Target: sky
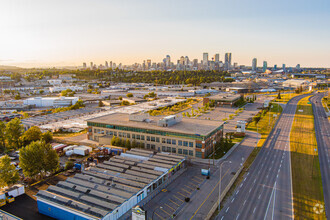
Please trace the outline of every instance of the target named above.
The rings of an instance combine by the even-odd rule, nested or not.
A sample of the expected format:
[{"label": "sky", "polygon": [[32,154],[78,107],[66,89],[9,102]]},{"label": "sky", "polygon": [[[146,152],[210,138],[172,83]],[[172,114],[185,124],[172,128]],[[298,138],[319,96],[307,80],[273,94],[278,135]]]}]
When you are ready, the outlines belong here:
[{"label": "sky", "polygon": [[251,65],[253,57],[258,59],[258,66],[262,66],[262,61],[267,60],[269,66],[276,64],[280,66],[284,63],[288,66],[295,66],[299,63],[303,67],[330,67],[330,0],[324,0],[165,0],[29,0],[0,0],[0,65],[13,65],[23,67],[81,66],[83,62],[99,64],[109,61],[126,64],[141,63],[145,60],[150,59],[154,62],[161,62],[166,55],[170,55],[174,63],[181,56],[188,56],[191,60],[195,58],[202,59],[202,52],[208,52],[210,57],[216,53],[220,53],[220,59],[224,60],[225,52],[232,52],[232,61],[242,65]]}]

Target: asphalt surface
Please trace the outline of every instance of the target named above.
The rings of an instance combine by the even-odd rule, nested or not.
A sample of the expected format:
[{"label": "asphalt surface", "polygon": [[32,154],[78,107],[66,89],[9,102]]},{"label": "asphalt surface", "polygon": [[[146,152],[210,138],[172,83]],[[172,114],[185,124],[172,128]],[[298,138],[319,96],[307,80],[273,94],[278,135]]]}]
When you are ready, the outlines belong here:
[{"label": "asphalt surface", "polygon": [[318,149],[319,160],[321,173],[324,197],[325,204],[324,206],[326,215],[329,219],[330,215],[330,155],[329,157],[330,151],[330,126],[328,118],[322,105],[321,100],[323,96],[322,94],[317,94],[316,96],[309,98],[312,104],[314,116],[315,132],[317,141]]},{"label": "asphalt surface", "polygon": [[290,133],[297,105],[298,101],[307,95],[302,95],[294,98],[288,102],[274,128],[268,137],[264,145],[251,166],[242,183],[235,191],[216,218],[221,220],[226,219],[293,219],[293,206],[292,183],[290,149]]}]

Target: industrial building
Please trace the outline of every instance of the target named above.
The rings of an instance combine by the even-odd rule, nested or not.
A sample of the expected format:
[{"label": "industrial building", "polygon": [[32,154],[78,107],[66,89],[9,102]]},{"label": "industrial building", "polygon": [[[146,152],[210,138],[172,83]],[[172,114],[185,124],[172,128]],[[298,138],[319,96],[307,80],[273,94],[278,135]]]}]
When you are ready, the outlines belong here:
[{"label": "industrial building", "polygon": [[184,171],[186,166],[184,157],[162,153],[155,154],[150,151],[135,149],[131,150],[118,156],[113,157],[108,161],[82,170],[81,174],[77,174],[73,177],[66,178],[66,181],[61,181],[55,186],[51,186],[46,190],[39,191],[36,196],[39,212],[52,218],[70,220],[94,220],[98,219],[107,220],[115,220],[119,218],[138,204],[145,204]]},{"label": "industrial building", "polygon": [[227,106],[225,105],[232,107],[234,106],[236,102],[237,102],[241,99],[242,95],[236,94],[224,93],[220,93],[222,94],[212,95],[214,96],[204,97],[203,100],[203,105],[205,105],[211,101],[214,101],[215,106]]},{"label": "industrial building", "polygon": [[127,139],[132,143],[134,141],[144,148],[154,150],[160,152],[168,152],[191,157],[206,158],[213,150],[214,141],[220,141],[223,133],[223,122],[218,121],[189,118],[184,118],[180,115],[174,115],[163,117],[151,117],[146,113],[137,113],[133,114],[121,113],[116,113],[99,117],[87,120],[88,130],[87,136],[89,140],[97,141],[101,144],[107,145],[111,143],[111,139],[115,136],[124,140]]},{"label": "industrial building", "polygon": [[29,98],[23,101],[23,104],[37,107],[62,107],[74,105],[79,99],[79,97],[66,97],[60,96],[62,97],[39,97]]}]

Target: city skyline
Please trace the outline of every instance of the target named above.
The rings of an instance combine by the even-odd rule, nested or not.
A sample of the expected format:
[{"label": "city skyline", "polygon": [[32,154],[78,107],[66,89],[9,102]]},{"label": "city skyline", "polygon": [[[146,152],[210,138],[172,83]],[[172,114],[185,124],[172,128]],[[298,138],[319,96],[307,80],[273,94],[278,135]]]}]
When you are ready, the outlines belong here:
[{"label": "city skyline", "polygon": [[301,1],[293,0],[289,2],[282,0],[274,2],[265,2],[260,0],[246,1],[220,1],[210,0],[203,2],[195,1],[183,2],[169,1],[166,5],[161,2],[148,0],[137,3],[131,0],[121,1],[58,1],[54,2],[37,0],[33,1],[13,1],[5,0],[0,10],[0,27],[4,34],[0,36],[0,65],[11,65],[27,67],[80,66],[82,62],[104,63],[104,60],[111,60],[116,63],[131,64],[149,59],[154,60],[162,60],[166,54],[179,59],[182,55],[200,59],[203,52],[208,51],[209,55],[219,53],[222,60],[225,53],[229,51],[234,54],[232,61],[244,65],[250,65],[253,58],[260,60],[267,60],[269,66],[285,63],[289,66],[295,66],[298,62],[304,67],[330,67],[328,58],[330,31],[326,26],[330,18],[329,11],[330,5],[329,1],[319,0],[311,2],[306,0]]}]

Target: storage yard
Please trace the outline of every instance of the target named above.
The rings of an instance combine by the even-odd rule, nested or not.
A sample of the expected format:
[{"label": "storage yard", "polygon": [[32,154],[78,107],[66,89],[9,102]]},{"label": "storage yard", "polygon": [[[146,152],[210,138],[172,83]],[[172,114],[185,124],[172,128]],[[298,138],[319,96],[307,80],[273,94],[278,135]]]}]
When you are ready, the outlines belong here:
[{"label": "storage yard", "polygon": [[178,175],[172,175],[186,166],[184,157],[163,153],[154,154],[153,152],[139,149],[133,149],[129,151],[113,157],[108,161],[82,170],[82,172],[66,179],[66,181],[61,181],[55,186],[50,186],[47,190],[39,191],[37,195],[38,208],[40,213],[59,219],[77,219],[102,219],[113,220],[117,219],[128,211],[138,203],[144,199],[146,201],[157,193],[174,179]]}]

